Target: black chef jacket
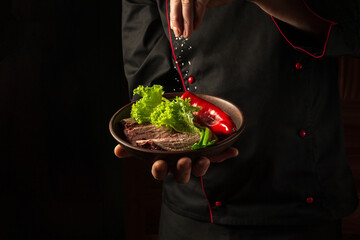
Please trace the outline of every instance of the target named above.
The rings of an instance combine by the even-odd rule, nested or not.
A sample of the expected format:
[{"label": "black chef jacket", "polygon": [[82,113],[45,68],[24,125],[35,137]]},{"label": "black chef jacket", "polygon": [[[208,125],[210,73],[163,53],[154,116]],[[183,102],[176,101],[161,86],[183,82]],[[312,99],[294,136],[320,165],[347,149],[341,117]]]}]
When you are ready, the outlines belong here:
[{"label": "black chef jacket", "polygon": [[[243,111],[247,121],[246,127],[235,147],[239,149],[239,156],[211,166],[203,178],[206,197],[203,192],[200,178],[192,176],[188,184],[177,184],[171,173],[163,183],[163,203],[178,214],[202,221],[210,221],[208,200],[211,206],[214,223],[236,225],[291,224],[308,223],[343,217],[354,211],[357,205],[357,198],[350,169],[346,160],[337,83],[337,56],[348,54],[360,56],[359,6],[358,1],[306,1],[312,11],[322,17],[339,24],[331,24],[330,35],[327,43],[312,41],[301,32],[271,17],[253,4],[242,0],[236,0],[228,5],[208,10],[201,26],[188,40],[172,37],[177,59],[189,91],[219,96],[237,104]],[[181,81],[177,73],[170,49],[165,4],[165,0],[123,0],[123,44],[124,66],[131,93],[140,84],[147,85],[162,84],[166,91],[183,91]],[[192,85],[187,81],[190,76],[194,79]],[[326,50],[323,57],[324,46]]]}]

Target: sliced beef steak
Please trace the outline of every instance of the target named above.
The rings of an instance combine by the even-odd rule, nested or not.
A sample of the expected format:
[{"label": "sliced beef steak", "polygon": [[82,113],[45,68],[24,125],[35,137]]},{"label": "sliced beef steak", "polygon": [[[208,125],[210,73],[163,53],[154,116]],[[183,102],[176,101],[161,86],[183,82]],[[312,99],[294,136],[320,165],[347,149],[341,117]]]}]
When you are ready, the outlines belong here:
[{"label": "sliced beef steak", "polygon": [[134,120],[130,118],[128,119],[121,120],[124,126],[124,133],[127,138],[127,139],[132,145],[136,145],[136,141],[139,140],[146,140],[150,139],[166,137],[172,135],[173,133],[174,132],[165,127],[156,127],[155,125],[151,124],[147,124],[141,125],[139,124]]},{"label": "sliced beef steak", "polygon": [[137,146],[143,147],[151,149],[162,149],[168,151],[178,151],[189,150],[194,144],[200,140],[200,135],[194,135],[179,133],[175,133],[170,136],[145,140],[140,140],[136,141]]},{"label": "sliced beef steak", "polygon": [[128,140],[132,145],[154,150],[179,151],[191,149],[192,145],[200,140],[200,134],[196,135],[178,133],[168,129],[165,127],[156,127],[152,124],[148,124],[142,125],[138,124],[134,119],[129,118],[127,119],[123,119],[122,123],[124,127],[124,133]]}]

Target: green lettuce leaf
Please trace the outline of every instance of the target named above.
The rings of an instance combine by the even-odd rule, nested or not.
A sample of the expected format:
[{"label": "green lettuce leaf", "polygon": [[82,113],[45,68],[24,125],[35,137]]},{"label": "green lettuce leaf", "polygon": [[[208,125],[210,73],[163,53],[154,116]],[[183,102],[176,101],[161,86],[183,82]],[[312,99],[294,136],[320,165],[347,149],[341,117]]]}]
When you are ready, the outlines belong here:
[{"label": "green lettuce leaf", "polygon": [[177,97],[171,101],[167,100],[164,101],[155,108],[150,117],[151,119],[151,123],[158,127],[162,126],[164,125],[170,129],[173,129],[178,132],[192,134],[200,134],[200,129],[196,127],[193,120],[194,120],[193,112],[199,111],[200,107],[193,107],[190,103],[190,99],[183,100],[181,97]]},{"label": "green lettuce leaf", "polygon": [[151,87],[145,87],[141,85],[140,86],[139,86],[133,91],[134,95],[136,94],[142,97],[142,98],[138,100],[135,104],[132,105],[131,114],[131,118],[136,119],[134,120],[140,124],[149,123],[150,123],[150,116],[154,109],[161,103],[163,98],[162,95],[164,94],[163,87],[160,85],[154,85]]}]

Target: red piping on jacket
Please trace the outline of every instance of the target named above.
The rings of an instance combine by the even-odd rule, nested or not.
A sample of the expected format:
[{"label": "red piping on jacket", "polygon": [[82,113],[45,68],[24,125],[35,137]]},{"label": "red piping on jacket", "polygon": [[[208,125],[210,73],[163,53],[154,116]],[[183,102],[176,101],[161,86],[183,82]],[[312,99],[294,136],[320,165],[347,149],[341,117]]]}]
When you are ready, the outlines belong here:
[{"label": "red piping on jacket", "polygon": [[203,181],[203,177],[201,175],[200,179],[201,177],[201,183],[203,192],[207,202],[209,208],[210,218],[211,223],[213,223],[213,216],[211,206],[206,194]]},{"label": "red piping on jacket", "polygon": [[324,44],[323,50],[321,55],[320,56],[316,56],[302,48],[296,46],[292,44],[281,30],[274,18],[274,17],[270,15],[273,21],[281,34],[288,43],[294,48],[300,50],[317,59],[322,57],[325,55],[326,49],[328,42],[331,30],[334,24],[335,25],[339,23],[335,22],[326,19],[322,17],[317,14],[308,6],[304,0],[302,0],[302,1],[306,7],[312,14],[320,19],[329,23],[331,23],[330,24],[327,35],[326,40]]},{"label": "red piping on jacket", "polygon": [[[183,86],[185,92],[187,92],[184,81],[181,71],[180,67],[179,67],[178,63],[174,50],[172,42],[171,33],[170,23],[169,19],[168,8],[168,0],[166,0],[166,14],[168,26],[169,34],[169,39],[173,56],[179,73]],[[211,223],[213,223],[213,216],[211,206],[206,194],[205,188],[204,187],[203,178],[201,175],[200,180],[201,178],[201,184],[203,192],[209,208],[210,218]]]}]

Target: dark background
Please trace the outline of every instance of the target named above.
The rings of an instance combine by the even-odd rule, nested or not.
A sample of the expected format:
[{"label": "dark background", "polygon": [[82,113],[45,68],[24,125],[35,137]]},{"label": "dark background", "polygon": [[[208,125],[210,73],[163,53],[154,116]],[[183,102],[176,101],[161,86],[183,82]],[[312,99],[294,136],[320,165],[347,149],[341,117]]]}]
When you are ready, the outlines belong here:
[{"label": "dark background", "polygon": [[1,216],[6,229],[0,231],[0,239],[123,239],[125,227],[124,213],[125,209],[122,161],[113,156],[113,149],[116,143],[112,138],[108,129],[108,122],[115,111],[129,101],[126,83],[123,73],[121,50],[121,0],[98,1],[94,0],[0,0],[0,165],[0,181],[2,205]]},{"label": "dark background", "polygon": [[[161,200],[161,183],[153,180],[149,170],[152,163],[117,159],[113,154],[113,147],[117,144],[108,131],[108,123],[113,113],[129,101],[126,83],[123,72],[121,49],[121,0],[0,0],[0,198],[0,239],[107,239],[152,240],[157,238],[158,224]],[[360,195],[360,84],[360,59],[341,57],[339,63],[339,80],[345,130],[345,142],[349,160]],[[355,213],[343,220],[344,240],[360,239],[360,206]]]}]

